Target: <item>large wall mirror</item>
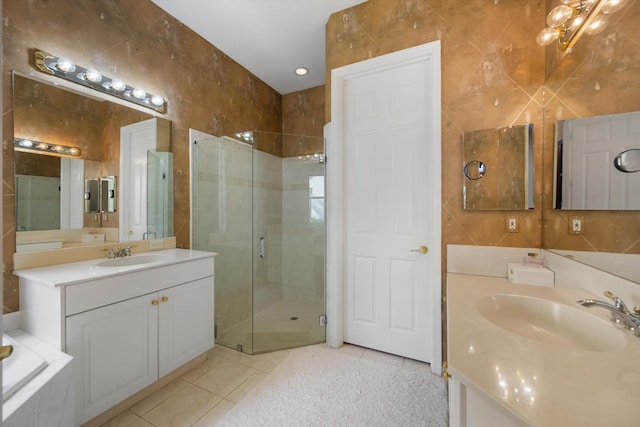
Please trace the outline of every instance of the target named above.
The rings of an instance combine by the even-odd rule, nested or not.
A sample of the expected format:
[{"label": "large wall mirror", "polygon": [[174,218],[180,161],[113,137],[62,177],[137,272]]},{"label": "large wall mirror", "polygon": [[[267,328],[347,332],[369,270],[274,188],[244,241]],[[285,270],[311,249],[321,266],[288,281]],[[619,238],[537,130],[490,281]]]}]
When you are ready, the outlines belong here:
[{"label": "large wall mirror", "polygon": [[[14,129],[14,172],[16,188],[16,239],[19,252],[21,246],[48,249],[42,243],[57,242],[58,246],[67,244],[82,244],[82,234],[87,232],[104,234],[106,241],[120,241],[121,208],[133,215],[142,215],[153,219],[138,226],[141,234],[123,233],[129,241],[143,236],[168,237],[173,235],[173,198],[170,121],[106,100],[103,96],[91,97],[13,72]],[[132,209],[119,200],[122,186],[127,184],[120,179],[122,166],[121,145],[122,129],[144,123],[154,138],[149,154],[143,153],[144,161],[150,164],[144,170],[146,185],[144,199],[153,198],[147,203],[139,203],[141,208]],[[106,204],[104,209],[87,209],[85,183],[89,180],[105,180],[108,176],[113,183],[111,204]],[[160,198],[165,202],[160,208],[156,208],[159,191],[167,193]],[[132,200],[139,200],[141,195],[132,194],[131,190],[126,192]],[[40,143],[47,144],[48,149],[36,148]],[[29,141],[26,147],[22,140]]]},{"label": "large wall mirror", "polygon": [[554,172],[554,208],[570,210],[640,210],[640,112],[625,113],[556,121],[555,129]]},{"label": "large wall mirror", "polygon": [[[580,262],[630,280],[640,284],[640,211],[640,172],[635,172],[640,155],[640,123],[636,112],[640,110],[640,99],[634,89],[640,79],[640,28],[637,24],[640,10],[640,2],[628,2],[600,33],[582,36],[571,51],[560,51],[553,44],[546,48],[546,69],[544,86],[543,199],[542,247]],[[582,220],[582,228],[579,233],[572,233],[570,226],[576,217]]]}]

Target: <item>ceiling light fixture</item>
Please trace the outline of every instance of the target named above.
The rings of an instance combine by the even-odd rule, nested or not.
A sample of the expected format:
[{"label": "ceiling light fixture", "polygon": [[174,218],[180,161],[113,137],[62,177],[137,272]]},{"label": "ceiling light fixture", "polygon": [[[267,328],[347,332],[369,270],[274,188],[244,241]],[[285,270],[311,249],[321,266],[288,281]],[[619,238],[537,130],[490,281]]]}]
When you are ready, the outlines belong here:
[{"label": "ceiling light fixture", "polygon": [[603,30],[607,20],[605,15],[618,11],[626,4],[627,0],[562,0],[562,4],[552,9],[547,16],[546,21],[548,26],[539,33],[536,38],[537,43],[541,46],[545,46],[550,44],[557,39],[559,49],[563,51],[571,48],[583,33],[593,35]]},{"label": "ceiling light fixture", "polygon": [[72,147],[59,144],[54,144],[22,138],[14,138],[14,149],[18,151],[31,152],[37,152],[50,155],[69,156],[77,157],[81,154],[81,150],[76,147]]},{"label": "ceiling light fixture", "polygon": [[309,72],[309,70],[307,68],[303,67],[297,67],[295,70],[295,74],[299,76],[304,76],[308,74]]},{"label": "ceiling light fixture", "polygon": [[40,50],[35,50],[34,57],[34,63],[37,69],[45,73],[59,77],[64,79],[125,100],[161,113],[166,113],[167,101],[161,96],[147,93],[144,89],[130,86],[120,79],[104,76],[101,72],[94,68],[86,68],[79,66],[69,59],[55,56]]}]

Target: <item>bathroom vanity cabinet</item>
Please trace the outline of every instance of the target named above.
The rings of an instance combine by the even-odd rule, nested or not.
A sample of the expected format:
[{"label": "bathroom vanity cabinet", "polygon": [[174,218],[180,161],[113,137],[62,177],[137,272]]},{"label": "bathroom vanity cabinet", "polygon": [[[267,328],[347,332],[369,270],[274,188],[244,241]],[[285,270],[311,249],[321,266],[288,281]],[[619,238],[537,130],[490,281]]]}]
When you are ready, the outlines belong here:
[{"label": "bathroom vanity cabinet", "polygon": [[113,267],[98,267],[95,260],[15,272],[20,277],[22,326],[25,330],[73,356],[77,424],[84,423],[212,348],[214,344],[214,271],[213,254],[202,252],[176,249],[157,253],[150,263]]}]

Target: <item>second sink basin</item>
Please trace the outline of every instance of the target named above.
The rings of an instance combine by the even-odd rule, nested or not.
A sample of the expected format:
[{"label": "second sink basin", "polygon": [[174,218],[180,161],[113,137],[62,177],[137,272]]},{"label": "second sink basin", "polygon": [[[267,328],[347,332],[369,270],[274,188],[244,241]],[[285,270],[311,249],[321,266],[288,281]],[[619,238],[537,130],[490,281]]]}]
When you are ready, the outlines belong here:
[{"label": "second sink basin", "polygon": [[112,259],[107,260],[97,263],[96,266],[101,267],[122,267],[139,265],[148,264],[160,261],[166,258],[160,255],[138,255]]},{"label": "second sink basin", "polygon": [[497,294],[483,297],[476,301],[476,307],[481,315],[496,326],[524,337],[547,343],[571,347],[581,350],[602,352],[619,350],[625,346],[625,340],[624,333],[609,322],[600,318],[575,308],[549,300],[534,297],[504,294]]}]

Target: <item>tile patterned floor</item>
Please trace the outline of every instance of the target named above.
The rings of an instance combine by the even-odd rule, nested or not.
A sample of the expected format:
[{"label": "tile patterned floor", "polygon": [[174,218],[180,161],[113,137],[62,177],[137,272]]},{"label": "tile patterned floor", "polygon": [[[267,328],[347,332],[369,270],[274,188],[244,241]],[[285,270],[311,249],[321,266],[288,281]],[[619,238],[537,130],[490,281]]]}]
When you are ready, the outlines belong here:
[{"label": "tile patterned floor", "polygon": [[[167,385],[104,424],[105,427],[183,427],[191,426],[198,427],[213,426],[263,378],[285,359],[290,350],[268,353],[252,356],[218,345],[209,352],[208,360],[198,367]],[[339,350],[364,359],[370,359],[409,369],[424,368],[426,364],[408,359],[351,345],[346,344]]]}]

